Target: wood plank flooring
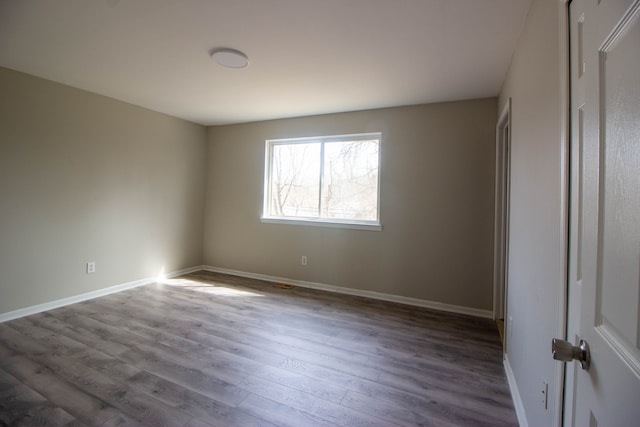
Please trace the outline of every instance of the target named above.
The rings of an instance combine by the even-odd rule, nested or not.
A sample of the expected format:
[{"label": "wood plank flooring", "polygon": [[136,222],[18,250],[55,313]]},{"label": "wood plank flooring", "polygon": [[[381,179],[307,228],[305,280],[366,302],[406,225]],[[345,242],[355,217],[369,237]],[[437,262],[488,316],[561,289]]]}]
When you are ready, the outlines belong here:
[{"label": "wood plank flooring", "polygon": [[282,289],[267,282],[199,271],[161,284],[149,285],[0,324],[0,426],[41,425],[92,426],[460,426],[515,426],[517,422],[502,366],[500,339],[495,324],[488,320],[343,295],[298,288]]}]

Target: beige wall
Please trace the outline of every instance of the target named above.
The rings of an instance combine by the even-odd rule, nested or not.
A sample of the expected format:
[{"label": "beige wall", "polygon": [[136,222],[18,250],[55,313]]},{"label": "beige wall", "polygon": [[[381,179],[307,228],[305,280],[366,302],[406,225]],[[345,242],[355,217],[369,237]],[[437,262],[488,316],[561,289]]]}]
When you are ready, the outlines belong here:
[{"label": "beige wall", "polygon": [[[565,286],[566,274],[564,269],[567,214],[565,210],[566,194],[562,191],[566,184],[565,151],[563,137],[561,72],[562,60],[560,45],[564,5],[562,1],[534,0],[525,26],[499,99],[500,110],[512,97],[511,206],[508,289],[508,314],[513,317],[512,329],[508,334],[507,355],[523,405],[528,426],[553,425],[557,412],[553,405],[560,397],[558,364],[550,357],[550,341],[558,334],[563,321],[563,302],[561,296]],[[549,382],[549,408],[545,409],[541,401],[542,381]]]},{"label": "beige wall", "polygon": [[[489,99],[338,114],[209,128],[203,127],[94,94],[5,69],[0,69],[0,217],[0,314],[125,283],[200,264],[414,298],[486,310],[491,310],[494,145],[497,99]],[[383,131],[381,175],[381,209],[383,232],[350,230],[261,223],[265,139],[364,132]],[[86,261],[97,261],[97,273],[88,276],[85,272]],[[308,256],[309,266],[300,266],[300,255]]]},{"label": "beige wall", "polygon": [[[209,128],[206,197],[204,263],[216,267],[377,292],[487,310],[492,309],[492,283],[495,129],[497,105],[496,98],[289,119]],[[265,139],[369,132],[381,131],[383,135],[381,173],[381,232],[261,223]],[[300,266],[300,255],[308,256],[308,266]]]},{"label": "beige wall", "polygon": [[[157,275],[162,268],[171,271],[201,264],[206,137],[206,128],[141,108],[27,75],[0,68],[0,313],[6,312]],[[97,274],[85,275],[86,261],[97,261]]]}]

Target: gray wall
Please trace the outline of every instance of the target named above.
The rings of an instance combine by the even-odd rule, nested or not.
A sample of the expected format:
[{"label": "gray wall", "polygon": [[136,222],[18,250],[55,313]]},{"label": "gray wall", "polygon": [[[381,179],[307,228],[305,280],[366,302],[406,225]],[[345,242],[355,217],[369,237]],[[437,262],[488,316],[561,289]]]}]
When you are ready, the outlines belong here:
[{"label": "gray wall", "polygon": [[[163,269],[168,272],[201,264],[202,248],[206,137],[206,128],[145,109],[27,75],[0,68],[0,313],[6,312],[157,275]],[[84,273],[86,261],[97,261],[97,272],[91,276]]]},{"label": "gray wall", "polygon": [[[492,281],[495,131],[497,99],[477,100],[288,119],[209,128],[205,226],[204,263],[216,267],[377,292],[487,310],[492,309]],[[381,232],[261,223],[265,139],[369,132],[381,131],[383,135],[381,173]],[[308,256],[308,266],[300,266],[300,255]]]},{"label": "gray wall", "polygon": [[[564,311],[561,295],[565,286],[566,224],[567,218],[563,206],[567,196],[563,192],[565,181],[562,115],[561,64],[560,35],[561,1],[535,0],[529,13],[527,23],[514,55],[510,69],[499,99],[499,110],[512,97],[512,148],[511,215],[508,287],[508,314],[513,317],[512,329],[508,334],[507,357],[512,369],[529,426],[552,425],[555,417],[553,404],[559,397],[557,363],[552,360],[550,352],[550,340],[558,334]],[[541,400],[542,380],[550,382],[549,396],[550,406],[546,411]]]}]

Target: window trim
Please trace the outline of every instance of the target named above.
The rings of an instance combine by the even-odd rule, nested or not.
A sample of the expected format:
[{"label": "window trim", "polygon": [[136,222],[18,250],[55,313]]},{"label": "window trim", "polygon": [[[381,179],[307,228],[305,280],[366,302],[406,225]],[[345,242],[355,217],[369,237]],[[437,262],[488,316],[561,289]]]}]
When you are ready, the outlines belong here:
[{"label": "window trim", "polygon": [[[380,219],[381,154],[382,150],[382,132],[368,132],[366,133],[290,138],[271,139],[265,140],[265,164],[263,186],[263,200],[262,213],[260,219],[262,223],[283,224],[363,230],[382,231],[382,225]],[[378,163],[377,186],[377,216],[375,220],[334,219],[329,218],[281,217],[268,215],[271,192],[271,172],[273,152],[272,147],[279,144],[321,142],[320,171],[320,180],[319,185],[322,189],[322,181],[324,157],[324,143],[360,140],[378,140]],[[319,203],[322,197],[320,192]]]}]

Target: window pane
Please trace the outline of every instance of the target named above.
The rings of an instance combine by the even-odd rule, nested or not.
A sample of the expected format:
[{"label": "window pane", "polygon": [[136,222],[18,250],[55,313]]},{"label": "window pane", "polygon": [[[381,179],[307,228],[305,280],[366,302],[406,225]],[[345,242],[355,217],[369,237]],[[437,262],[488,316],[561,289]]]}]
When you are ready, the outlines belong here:
[{"label": "window pane", "polygon": [[277,144],[272,146],[270,202],[269,215],[280,217],[303,217],[318,218],[320,162],[321,145],[319,142],[309,143]]},{"label": "window pane", "polygon": [[379,178],[379,154],[381,133],[313,137],[266,141],[267,166],[265,180],[265,204],[263,214],[263,221],[294,221],[298,219],[319,225],[324,224],[336,224],[336,226],[380,227],[378,210]]},{"label": "window pane", "polygon": [[325,143],[321,213],[321,217],[337,219],[372,220],[377,220],[378,174],[379,147],[378,140],[357,140],[355,141],[341,141]]}]

